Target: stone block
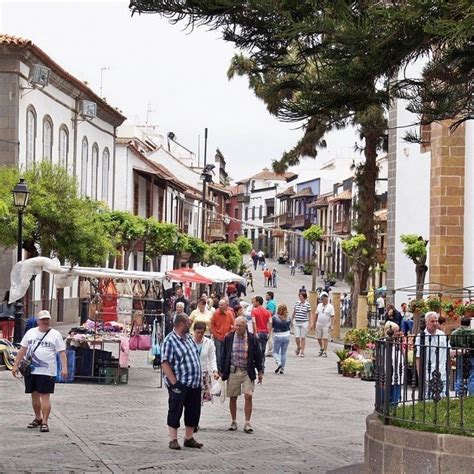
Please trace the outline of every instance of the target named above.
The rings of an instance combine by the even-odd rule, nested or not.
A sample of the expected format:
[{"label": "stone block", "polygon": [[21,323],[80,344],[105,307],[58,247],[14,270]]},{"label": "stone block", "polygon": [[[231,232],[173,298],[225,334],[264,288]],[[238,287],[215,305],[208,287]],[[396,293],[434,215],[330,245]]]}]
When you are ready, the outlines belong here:
[{"label": "stone block", "polygon": [[451,186],[443,186],[442,189],[442,195],[445,196],[464,196],[464,191],[463,187]]},{"label": "stone block", "polygon": [[418,450],[405,448],[403,451],[403,461],[404,473],[409,474],[431,474],[439,472],[438,467],[438,455],[433,452],[420,451]]},{"label": "stone block", "polygon": [[373,438],[368,438],[367,447],[368,453],[368,457],[366,460],[366,468],[368,473],[379,474],[383,465],[383,443],[378,442],[372,439]]},{"label": "stone block", "polygon": [[445,474],[472,474],[474,470],[474,464],[472,456],[459,456],[453,455],[441,454],[439,460],[439,472]]},{"label": "stone block", "polygon": [[403,448],[386,444],[384,447],[384,457],[383,472],[393,474],[403,473]]},{"label": "stone block", "polygon": [[447,435],[441,435],[441,448],[444,453],[448,453],[452,455],[457,455],[465,456],[470,454],[474,454],[474,439],[466,436],[461,436]]}]

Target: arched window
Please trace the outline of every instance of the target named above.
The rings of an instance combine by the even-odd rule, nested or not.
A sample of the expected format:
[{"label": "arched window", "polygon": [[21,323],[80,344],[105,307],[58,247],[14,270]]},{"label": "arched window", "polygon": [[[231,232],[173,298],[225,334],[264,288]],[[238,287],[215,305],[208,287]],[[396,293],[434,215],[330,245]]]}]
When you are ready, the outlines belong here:
[{"label": "arched window", "polygon": [[42,159],[46,161],[52,161],[52,157],[53,135],[53,124],[51,119],[49,116],[45,116],[43,120],[43,142]]},{"label": "arched window", "polygon": [[68,165],[69,140],[69,134],[67,126],[63,124],[59,130],[59,143],[58,150],[59,164],[67,169]]},{"label": "arched window", "polygon": [[26,123],[26,167],[28,170],[35,161],[35,153],[36,131],[36,113],[33,107],[29,106],[27,110]]},{"label": "arched window", "polygon": [[82,141],[81,164],[81,193],[83,196],[87,196],[88,182],[88,178],[87,174],[88,170],[88,141],[85,136]]},{"label": "arched window", "polygon": [[97,143],[94,143],[92,147],[91,174],[91,199],[97,199],[98,192],[97,188],[98,182],[98,157],[99,151]]},{"label": "arched window", "polygon": [[102,159],[102,200],[107,202],[109,193],[109,183],[110,161],[110,153],[108,149],[109,148],[105,148],[103,152]]}]

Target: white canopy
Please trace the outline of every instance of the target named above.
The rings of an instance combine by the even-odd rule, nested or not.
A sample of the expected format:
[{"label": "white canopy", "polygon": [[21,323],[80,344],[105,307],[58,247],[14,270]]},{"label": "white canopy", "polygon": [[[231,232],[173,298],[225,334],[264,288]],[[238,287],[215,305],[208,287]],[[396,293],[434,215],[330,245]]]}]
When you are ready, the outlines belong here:
[{"label": "white canopy", "polygon": [[133,271],[91,267],[79,267],[61,266],[58,259],[50,259],[46,257],[35,257],[17,263],[13,268],[11,274],[10,303],[18,300],[25,295],[29,287],[32,276],[39,274],[43,271],[47,271],[51,274],[55,275],[55,285],[59,288],[64,288],[70,286],[77,277],[107,278],[122,279],[163,281],[165,277],[164,273],[156,272],[151,272]]},{"label": "white canopy", "polygon": [[244,281],[244,278],[242,276],[235,274],[216,265],[212,265],[207,267],[197,265],[193,268],[196,272],[205,277],[216,282],[221,283],[235,281]]}]

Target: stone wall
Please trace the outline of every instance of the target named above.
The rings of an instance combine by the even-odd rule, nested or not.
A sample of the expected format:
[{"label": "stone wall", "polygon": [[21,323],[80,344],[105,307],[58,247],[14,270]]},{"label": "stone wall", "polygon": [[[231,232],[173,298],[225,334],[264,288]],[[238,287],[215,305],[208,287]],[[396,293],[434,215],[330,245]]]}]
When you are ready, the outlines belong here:
[{"label": "stone wall", "polygon": [[468,437],[409,430],[383,424],[375,413],[367,417],[367,425],[364,442],[365,448],[365,456],[364,469],[367,474],[383,473],[398,474],[435,474],[439,473],[448,474],[469,474],[473,472],[474,438]]}]

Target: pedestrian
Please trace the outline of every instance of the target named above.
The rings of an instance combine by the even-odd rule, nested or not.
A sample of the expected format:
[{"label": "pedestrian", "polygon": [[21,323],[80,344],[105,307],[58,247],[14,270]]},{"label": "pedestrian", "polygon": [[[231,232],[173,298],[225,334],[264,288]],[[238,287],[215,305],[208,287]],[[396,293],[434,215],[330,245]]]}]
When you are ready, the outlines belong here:
[{"label": "pedestrian", "polygon": [[14,327],[14,305],[9,303],[9,295],[10,293],[8,289],[5,293],[4,298],[1,304],[0,317],[0,325],[2,332],[2,338],[10,341],[13,339]]},{"label": "pedestrian", "polygon": [[253,309],[252,312],[252,316],[255,320],[258,340],[263,357],[264,356],[269,335],[271,328],[271,323],[272,313],[263,306],[263,298],[260,296],[256,296],[254,299]]},{"label": "pedestrian", "polygon": [[376,301],[377,311],[379,320],[382,320],[385,312],[385,299],[383,295],[381,294],[380,294]]},{"label": "pedestrian", "polygon": [[190,313],[189,317],[192,323],[191,330],[193,333],[196,322],[202,322],[206,325],[205,335],[210,338],[211,334],[211,321],[212,313],[208,310],[207,306],[207,302],[205,298],[200,298],[197,303],[197,308]]},{"label": "pedestrian", "polygon": [[177,286],[175,292],[174,309],[176,312],[176,305],[180,302],[184,304],[184,312],[185,314],[189,314],[189,300],[184,296],[183,289],[181,286]]},{"label": "pedestrian", "polygon": [[391,321],[396,323],[399,328],[401,327],[402,319],[402,317],[399,311],[394,308],[396,307],[392,304],[388,304],[386,307],[386,312],[384,315],[384,322],[386,322]]},{"label": "pedestrian", "polygon": [[54,392],[55,384],[55,378],[57,374],[57,353],[60,357],[61,367],[61,376],[67,380],[68,373],[65,344],[62,335],[55,329],[51,328],[51,316],[48,310],[41,310],[37,317],[38,326],[28,330],[21,340],[19,350],[12,369],[13,377],[18,377],[20,362],[25,359],[31,361],[31,373],[24,373],[25,393],[30,394],[35,417],[33,421],[26,426],[31,429],[39,427],[41,432],[49,432],[48,422],[51,411],[51,396]]},{"label": "pedestrian", "polygon": [[474,329],[470,328],[471,318],[463,316],[461,320],[461,326],[451,333],[450,341],[451,347],[456,349],[456,370],[455,391],[458,396],[474,396]]},{"label": "pedestrian", "polygon": [[299,293],[307,293],[307,291],[305,287],[305,285],[301,285],[303,286],[299,289]]},{"label": "pedestrian", "polygon": [[292,321],[294,329],[296,347],[295,353],[297,356],[304,357],[306,333],[307,333],[311,315],[311,306],[307,300],[307,292],[300,292],[298,301],[295,303],[292,317]]},{"label": "pedestrian", "polygon": [[231,424],[228,430],[233,431],[237,430],[237,399],[243,392],[244,396],[244,407],[245,419],[244,430],[247,434],[255,432],[250,422],[251,418],[253,402],[253,395],[256,377],[258,372],[258,383],[261,384],[263,379],[263,356],[260,350],[260,346],[255,335],[248,333],[246,321],[244,317],[238,317],[235,322],[235,331],[228,334],[225,339],[223,353],[223,364],[221,374],[222,380],[227,382],[227,394],[230,398],[229,406],[231,417]]},{"label": "pedestrian", "polygon": [[257,266],[259,259],[259,258],[255,249],[252,249],[251,254],[251,259],[253,263],[254,267],[254,270],[257,270]]},{"label": "pedestrian", "polygon": [[296,263],[295,259],[291,259],[290,264],[290,275],[294,276],[295,275],[296,267]]},{"label": "pedestrian", "polygon": [[273,288],[277,288],[277,277],[278,273],[275,267],[272,271],[272,284]]},{"label": "pedestrian", "polygon": [[322,293],[321,298],[321,302],[318,304],[316,312],[316,322],[312,324],[312,328],[315,328],[315,334],[319,344],[320,348],[318,356],[326,358],[327,356],[327,351],[329,335],[335,315],[334,307],[329,301],[328,293]]},{"label": "pedestrian", "polygon": [[185,427],[184,446],[192,448],[202,448],[203,444],[196,441],[193,436],[194,430],[199,424],[201,409],[201,367],[198,347],[189,333],[191,321],[185,314],[178,314],[175,319],[173,331],[168,334],[163,342],[162,353],[162,368],[169,397],[167,423],[170,437],[169,448],[175,450],[181,450],[178,440],[178,429],[180,425],[180,420],[184,410],[184,419]]},{"label": "pedestrian", "polygon": [[265,287],[269,287],[271,286],[271,282],[272,274],[270,270],[269,269],[265,269],[263,273],[264,277],[264,285]]},{"label": "pedestrian", "polygon": [[245,317],[247,322],[248,332],[253,334],[257,334],[255,318],[252,316],[252,312],[254,307],[255,301],[255,297],[252,297],[251,302],[250,304],[243,302],[241,302],[241,306],[243,306],[244,310],[244,314],[243,314]]},{"label": "pedestrian", "polygon": [[219,300],[219,307],[215,312],[211,319],[211,331],[216,350],[217,365],[219,370],[221,370],[222,356],[222,349],[225,336],[234,328],[234,314],[233,310],[229,309],[227,301],[224,299]]},{"label": "pedestrian", "polygon": [[181,301],[180,301],[176,303],[175,307],[175,311],[172,315],[172,322],[173,324],[176,317],[176,315],[181,314],[188,316],[186,312],[185,311],[185,303]]},{"label": "pedestrian", "polygon": [[290,340],[290,330],[291,320],[288,316],[288,307],[284,304],[279,304],[276,313],[272,318],[273,342],[273,356],[277,366],[275,373],[283,374],[286,365],[287,351]]},{"label": "pedestrian", "polygon": [[[268,291],[265,296],[265,308],[271,312],[272,316],[276,313],[277,305],[276,307],[276,302],[274,300],[274,292],[270,291]],[[266,357],[271,357],[273,353],[273,343],[272,332],[270,329],[270,331],[267,343],[265,354]]]},{"label": "pedestrian", "polygon": [[[202,376],[201,397],[201,405],[205,402],[212,401],[213,397],[212,392],[212,379],[218,380],[219,376],[217,367],[215,346],[212,340],[204,336],[207,327],[204,322],[199,321],[194,324],[193,339],[198,348],[200,359]],[[196,427],[194,432],[198,432],[198,427]]]},{"label": "pedestrian", "polygon": [[251,271],[249,269],[247,272],[247,287],[251,286],[251,291],[254,292],[253,279],[253,275]]},{"label": "pedestrian", "polygon": [[412,312],[411,314],[408,310],[408,308],[407,303],[403,302],[401,305],[401,314],[402,320],[401,325],[401,329],[405,336],[412,333],[414,324]]}]

